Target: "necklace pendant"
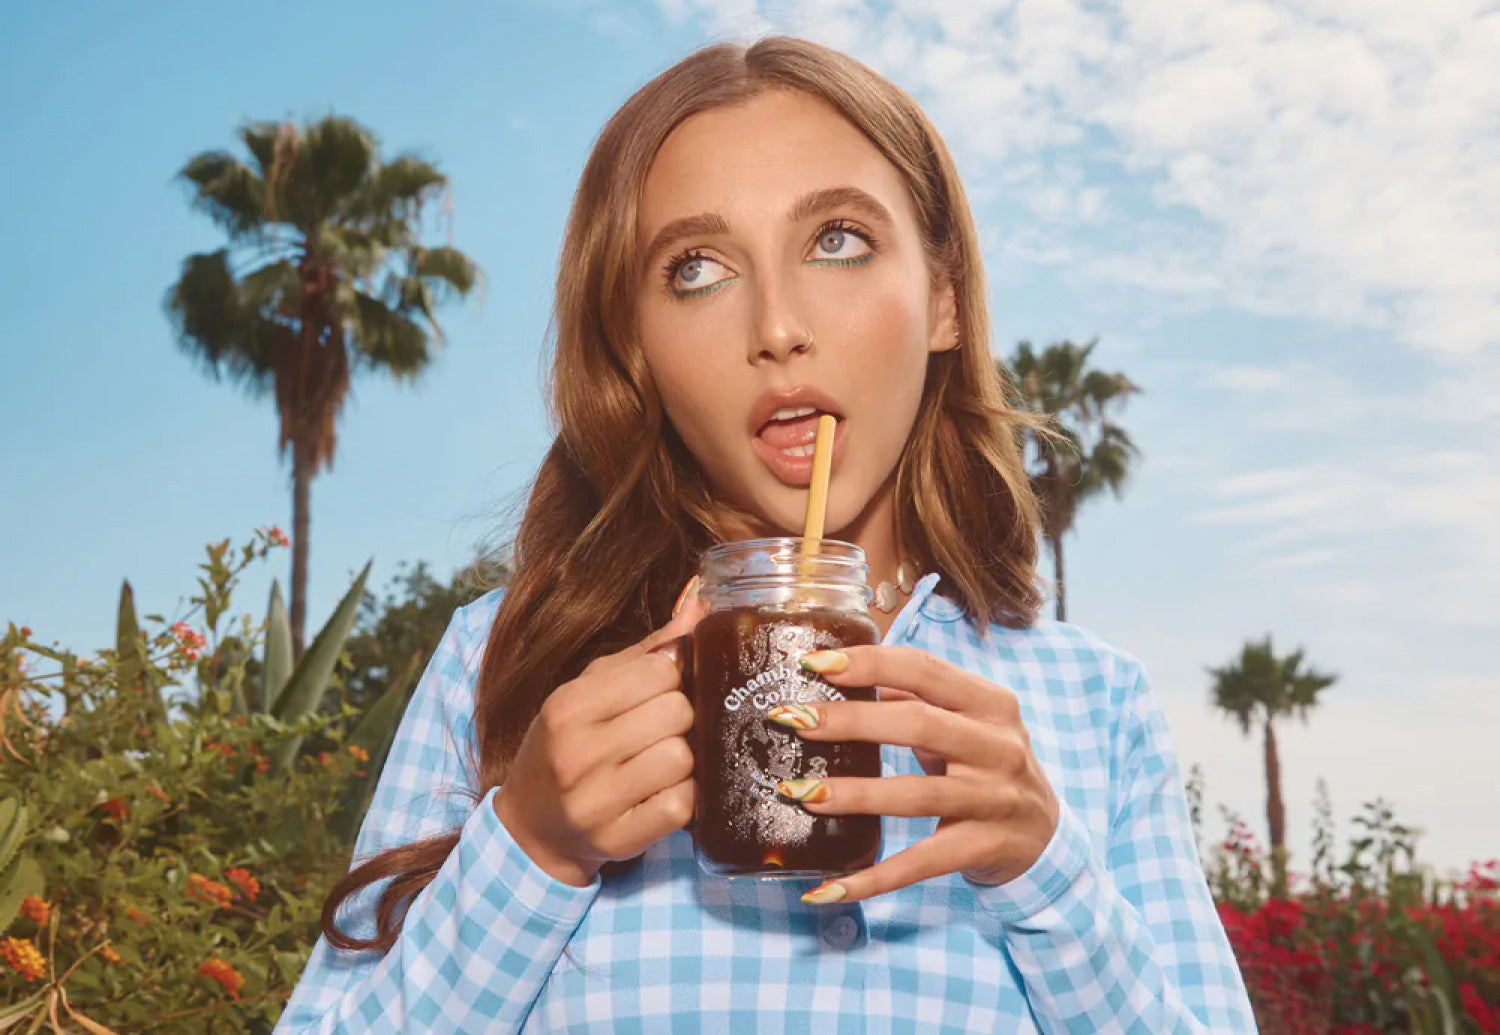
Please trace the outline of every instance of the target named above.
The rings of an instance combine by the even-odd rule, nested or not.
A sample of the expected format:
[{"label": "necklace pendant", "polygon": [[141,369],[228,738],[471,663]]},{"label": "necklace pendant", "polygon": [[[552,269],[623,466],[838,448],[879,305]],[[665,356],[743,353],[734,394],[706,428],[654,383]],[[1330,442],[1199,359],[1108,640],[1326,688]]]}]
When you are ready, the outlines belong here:
[{"label": "necklace pendant", "polygon": [[916,576],[913,568],[903,561],[898,565],[897,576],[897,586],[904,595],[910,595],[915,588]]},{"label": "necklace pendant", "polygon": [[880,581],[874,593],[873,605],[883,613],[889,613],[895,610],[897,602],[897,587],[889,581]]}]

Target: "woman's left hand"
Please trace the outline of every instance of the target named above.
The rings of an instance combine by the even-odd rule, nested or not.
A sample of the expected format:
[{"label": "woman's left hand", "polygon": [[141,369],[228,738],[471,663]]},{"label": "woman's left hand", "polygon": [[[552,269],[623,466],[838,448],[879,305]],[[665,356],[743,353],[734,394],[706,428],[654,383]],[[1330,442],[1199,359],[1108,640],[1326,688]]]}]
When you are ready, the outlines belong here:
[{"label": "woman's left hand", "polygon": [[914,748],[928,775],[786,781],[779,790],[818,815],[873,814],[909,817],[940,817],[936,833],[867,869],[820,885],[803,898],[810,902],[858,901],[954,871],[979,884],[1002,884],[1022,874],[1037,860],[1053,836],[1059,817],[1059,801],[1032,750],[1014,693],[921,650],[901,647],[865,646],[807,654],[801,665],[839,687],[879,686],[880,702],[849,701],[780,706],[767,715],[810,741],[866,741]]}]

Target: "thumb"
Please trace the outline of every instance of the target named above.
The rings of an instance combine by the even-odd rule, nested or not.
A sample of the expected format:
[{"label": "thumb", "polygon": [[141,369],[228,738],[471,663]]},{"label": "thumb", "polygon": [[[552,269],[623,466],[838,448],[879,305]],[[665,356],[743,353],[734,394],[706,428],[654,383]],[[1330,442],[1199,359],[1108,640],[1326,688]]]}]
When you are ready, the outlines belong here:
[{"label": "thumb", "polygon": [[644,638],[638,646],[644,653],[663,649],[669,644],[690,633],[709,610],[707,603],[698,595],[699,579],[695,575],[684,587],[675,604],[672,617],[666,624]]}]

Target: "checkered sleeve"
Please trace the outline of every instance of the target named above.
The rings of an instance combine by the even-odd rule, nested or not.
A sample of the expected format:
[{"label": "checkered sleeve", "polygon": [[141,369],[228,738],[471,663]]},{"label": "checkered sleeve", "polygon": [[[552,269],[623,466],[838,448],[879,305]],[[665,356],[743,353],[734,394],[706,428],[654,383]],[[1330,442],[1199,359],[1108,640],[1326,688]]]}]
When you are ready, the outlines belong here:
[{"label": "checkered sleeve", "polygon": [[[431,882],[411,901],[397,943],[385,954],[339,952],[320,939],[276,1029],[277,1035],[474,1032],[518,1032],[564,947],[593,900],[600,884],[580,889],[556,881],[534,864],[508,833],[493,808],[494,788],[475,803],[476,782],[472,722],[475,678],[498,593],[458,611],[425,672],[402,719],[354,850],[359,861],[385,849],[458,829],[458,842]],[[340,909],[340,927],[356,936],[370,937],[382,881],[355,894]]]},{"label": "checkered sleeve", "polygon": [[1048,1033],[1255,1033],[1256,1025],[1239,970],[1221,924],[1200,863],[1178,769],[1163,720],[1138,665],[1131,662],[1112,750],[1115,811],[1107,845],[1102,852],[1076,814],[1064,802],[1057,831],[1041,856],[1027,872],[1006,885],[974,889],[981,909],[1003,924],[1003,935],[1040,1027]]}]

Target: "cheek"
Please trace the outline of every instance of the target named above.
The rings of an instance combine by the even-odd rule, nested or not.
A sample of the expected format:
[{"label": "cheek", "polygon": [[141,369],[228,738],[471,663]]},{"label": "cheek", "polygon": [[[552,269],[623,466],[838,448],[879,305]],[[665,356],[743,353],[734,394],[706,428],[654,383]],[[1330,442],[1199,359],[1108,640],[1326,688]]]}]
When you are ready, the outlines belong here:
[{"label": "cheek", "polygon": [[859,396],[880,400],[884,410],[893,420],[898,418],[909,425],[921,395],[928,359],[927,341],[928,335],[925,299],[911,297],[909,292],[891,291],[869,299],[850,326],[850,358],[847,373]]},{"label": "cheek", "polygon": [[693,339],[688,331],[657,326],[653,328],[643,321],[644,356],[667,416],[689,450],[700,463],[708,466],[722,449],[724,415],[732,402],[727,379],[714,369],[711,360],[704,356],[701,349],[688,347],[682,343]]}]

